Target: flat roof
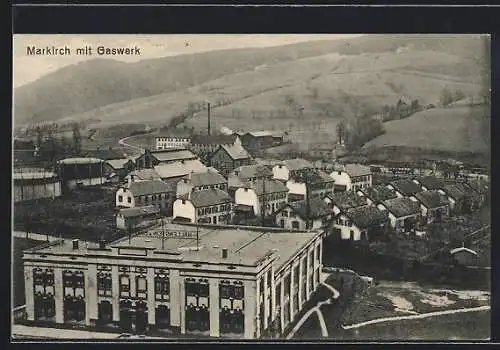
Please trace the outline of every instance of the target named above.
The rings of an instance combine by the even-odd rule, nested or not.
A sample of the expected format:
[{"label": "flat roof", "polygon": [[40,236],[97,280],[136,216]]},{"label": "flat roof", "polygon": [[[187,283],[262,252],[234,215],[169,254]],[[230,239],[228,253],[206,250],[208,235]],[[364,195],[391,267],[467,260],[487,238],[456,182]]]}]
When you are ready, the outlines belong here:
[{"label": "flat roof", "polygon": [[[173,254],[184,261],[206,263],[235,264],[251,266],[257,265],[260,260],[274,252],[278,254],[277,265],[278,269],[288,262],[293,256],[321,233],[308,231],[300,232],[280,229],[259,227],[251,228],[247,226],[199,226],[199,251],[196,250],[196,226],[169,223],[164,225],[166,236],[162,247],[162,235],[161,225],[157,225],[145,232],[132,236],[129,244],[129,237],[124,237],[107,245],[107,247],[118,248],[112,255],[119,254],[119,250],[134,249],[144,249]],[[79,249],[73,250],[72,240],[65,240],[27,250],[35,253],[64,254],[84,255],[90,253],[89,248],[97,245],[89,243],[88,248],[86,242],[79,242]],[[149,255],[153,261],[156,258],[164,258],[164,254]],[[222,258],[222,249],[228,249],[228,258]]]}]

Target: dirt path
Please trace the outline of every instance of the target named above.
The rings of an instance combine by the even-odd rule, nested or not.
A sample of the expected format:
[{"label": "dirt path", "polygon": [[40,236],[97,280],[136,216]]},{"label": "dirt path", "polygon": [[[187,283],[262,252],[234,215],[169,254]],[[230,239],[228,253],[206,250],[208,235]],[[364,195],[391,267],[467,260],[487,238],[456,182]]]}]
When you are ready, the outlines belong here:
[{"label": "dirt path", "polygon": [[357,328],[373,324],[388,322],[404,320],[423,319],[431,317],[452,314],[472,312],[483,311],[490,310],[490,306],[480,306],[480,307],[460,309],[447,310],[428,313],[416,315],[404,316],[387,317],[368,321],[352,325],[346,326],[343,325],[342,328],[345,330]]}]

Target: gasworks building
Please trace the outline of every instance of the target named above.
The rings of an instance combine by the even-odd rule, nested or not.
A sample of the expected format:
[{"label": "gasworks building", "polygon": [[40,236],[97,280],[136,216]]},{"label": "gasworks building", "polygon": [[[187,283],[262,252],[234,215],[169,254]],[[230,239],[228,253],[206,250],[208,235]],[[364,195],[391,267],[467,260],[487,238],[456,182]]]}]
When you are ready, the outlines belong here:
[{"label": "gasworks building", "polygon": [[267,333],[280,334],[294,319],[319,284],[321,267],[322,235],[318,232],[303,232],[269,228],[205,225],[201,226],[168,224],[137,235],[123,238],[109,244],[102,242],[95,246],[75,240],[60,240],[24,251],[24,262],[27,323],[35,325],[45,324],[54,327],[75,328],[142,333],[160,332],[173,337],[203,336],[251,339],[259,338]]}]

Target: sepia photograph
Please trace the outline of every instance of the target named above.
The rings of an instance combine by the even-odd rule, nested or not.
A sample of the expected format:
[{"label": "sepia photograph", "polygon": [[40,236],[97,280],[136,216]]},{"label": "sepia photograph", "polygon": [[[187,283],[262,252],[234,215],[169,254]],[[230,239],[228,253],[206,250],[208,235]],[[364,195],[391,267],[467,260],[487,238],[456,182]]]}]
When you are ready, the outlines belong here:
[{"label": "sepia photograph", "polygon": [[490,34],[361,34],[13,34],[11,339],[22,341],[100,340],[105,341],[298,341],[485,341],[490,339],[491,274],[490,155],[491,86]]}]

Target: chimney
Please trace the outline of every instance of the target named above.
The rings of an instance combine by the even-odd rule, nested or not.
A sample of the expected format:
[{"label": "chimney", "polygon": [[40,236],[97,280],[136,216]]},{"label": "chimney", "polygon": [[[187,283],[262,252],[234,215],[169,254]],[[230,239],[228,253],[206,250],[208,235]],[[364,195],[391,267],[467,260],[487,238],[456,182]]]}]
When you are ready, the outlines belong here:
[{"label": "chimney", "polygon": [[78,250],[79,246],[79,241],[78,239],[74,239],[72,240],[73,250]]},{"label": "chimney", "polygon": [[222,250],[222,258],[225,259],[228,257],[228,249],[224,248]]},{"label": "chimney", "polygon": [[105,249],[105,240],[99,240],[99,249]]}]

